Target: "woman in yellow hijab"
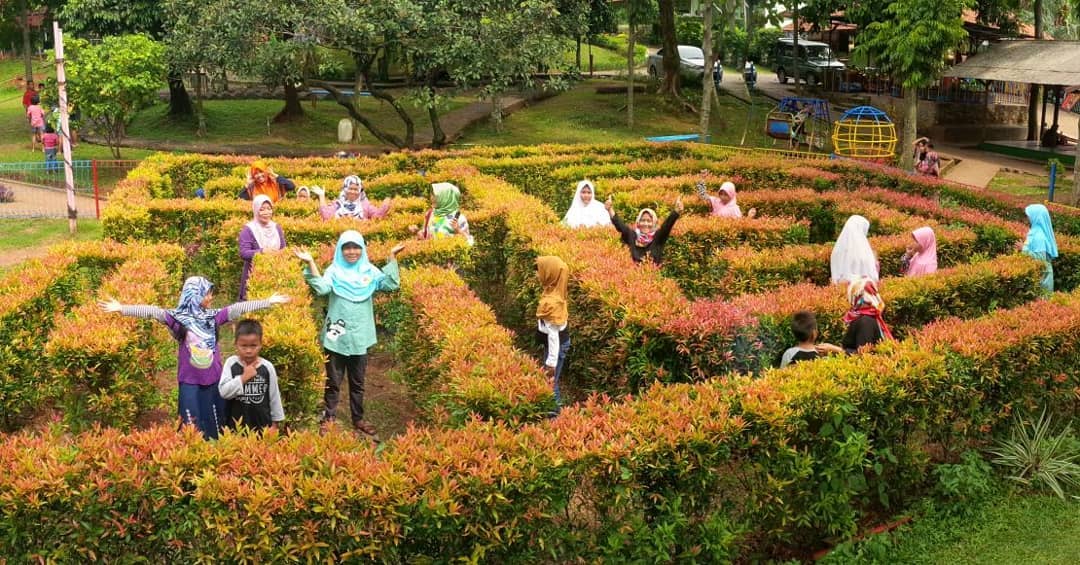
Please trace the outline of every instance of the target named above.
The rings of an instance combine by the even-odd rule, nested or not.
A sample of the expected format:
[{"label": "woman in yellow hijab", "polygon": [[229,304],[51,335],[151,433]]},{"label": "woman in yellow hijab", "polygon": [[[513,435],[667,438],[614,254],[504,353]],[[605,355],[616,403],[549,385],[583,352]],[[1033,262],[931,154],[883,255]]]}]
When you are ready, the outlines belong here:
[{"label": "woman in yellow hijab", "polygon": [[538,332],[545,341],[546,347],[544,366],[552,381],[557,413],[561,407],[561,399],[559,389],[559,383],[566,356],[570,346],[570,340],[568,330],[568,288],[569,268],[563,260],[555,256],[542,256],[537,258],[537,274],[542,287],[542,292],[536,314],[538,321]]}]

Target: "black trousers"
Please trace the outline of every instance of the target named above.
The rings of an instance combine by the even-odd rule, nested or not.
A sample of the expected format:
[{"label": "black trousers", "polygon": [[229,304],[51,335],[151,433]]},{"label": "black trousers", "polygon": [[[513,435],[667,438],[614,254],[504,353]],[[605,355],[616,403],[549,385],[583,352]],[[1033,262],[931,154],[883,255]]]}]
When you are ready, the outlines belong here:
[{"label": "black trousers", "polygon": [[351,420],[354,427],[363,421],[364,413],[363,404],[365,375],[367,360],[366,355],[344,355],[328,350],[324,350],[328,357],[326,368],[327,377],[324,394],[325,409],[322,421],[334,421],[340,394],[340,389],[343,378],[348,376],[349,400]]}]

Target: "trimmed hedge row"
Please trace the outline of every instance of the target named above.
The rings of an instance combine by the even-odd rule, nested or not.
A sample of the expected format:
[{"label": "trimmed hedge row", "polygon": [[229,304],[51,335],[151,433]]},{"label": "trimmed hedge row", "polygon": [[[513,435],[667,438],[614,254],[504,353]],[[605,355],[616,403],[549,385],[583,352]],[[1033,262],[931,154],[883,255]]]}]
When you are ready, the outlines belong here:
[{"label": "trimmed hedge row", "polygon": [[[151,321],[141,321],[102,311],[95,300],[91,300],[57,320],[44,349],[49,369],[54,374],[66,425],[73,430],[84,430],[96,425],[112,426],[126,430],[131,428],[140,414],[160,403],[154,377],[162,367],[163,354],[170,340],[166,331]],[[105,278],[97,294],[97,298],[119,297],[133,304],[158,304],[170,302],[176,298],[179,266],[179,249],[169,266],[164,260],[143,256],[120,263],[117,270]]]},{"label": "trimmed hedge row", "polygon": [[[914,277],[884,278],[880,289],[886,304],[885,319],[898,339],[937,319],[952,316],[970,319],[1001,308],[1017,306],[1040,297],[1041,263],[1023,255],[1008,255],[995,259],[943,269],[932,275]],[[743,295],[732,300],[732,304],[751,313],[760,323],[760,334],[766,357],[775,363],[782,351],[796,342],[790,328],[792,316],[801,309],[816,313],[820,336],[823,341],[839,343],[846,328],[841,318],[848,308],[845,285],[819,286],[800,284],[786,287],[761,295]]]},{"label": "trimmed hedge row", "polygon": [[[212,179],[228,176],[244,178],[251,163],[259,157],[245,156],[213,156],[194,154],[159,154],[148,157],[128,175],[128,180],[145,182],[146,195],[156,198],[192,197],[196,189],[203,187]],[[343,178],[354,173],[366,177],[402,170],[408,167],[408,157],[400,153],[377,158],[360,157],[345,159],[333,158],[279,159],[264,159],[270,167],[279,173],[291,178]],[[122,196],[129,198],[136,193],[123,192]],[[240,191],[238,185],[232,195]]]},{"label": "trimmed hedge row", "polygon": [[43,261],[35,259],[23,263],[6,273],[0,281],[0,430],[13,430],[49,396],[46,388],[48,381],[43,361],[40,355],[27,354],[43,347],[54,320],[53,312],[61,311],[74,301],[79,284],[75,258],[70,256],[52,256]]},{"label": "trimmed hedge row", "polygon": [[538,419],[552,412],[554,405],[553,393],[539,364],[513,347],[513,336],[499,325],[491,309],[478,299],[454,271],[438,267],[419,267],[402,272],[402,289],[393,299],[395,309],[405,310],[395,316],[394,347],[396,356],[403,365],[401,373],[417,403],[433,418],[445,411],[452,422],[459,425],[476,416],[487,419],[524,421]]},{"label": "trimmed hedge row", "polygon": [[278,375],[280,392],[287,419],[299,423],[312,423],[322,400],[325,380],[325,355],[318,342],[323,309],[315,307],[315,301],[302,273],[302,265],[288,249],[277,253],[259,253],[255,257],[248,293],[250,299],[261,299],[277,293],[291,296],[290,302],[252,314],[263,322],[264,334],[262,356],[273,363]]},{"label": "trimmed hedge row", "polygon": [[0,347],[0,429],[13,429],[43,404],[61,397],[64,391],[46,355],[28,355],[27,352],[43,350],[49,340],[51,331],[63,312],[89,297],[87,289],[98,287],[103,276],[118,264],[129,259],[158,257],[171,267],[177,267],[182,253],[178,246],[160,245],[130,247],[107,241],[60,244],[52,247],[45,259],[29,261],[7,273],[0,283],[0,337],[5,345]]},{"label": "trimmed hedge row", "polygon": [[[188,199],[154,200],[144,203],[125,204],[120,202],[110,203],[103,215],[103,229],[105,237],[121,241],[202,241],[224,229],[223,223],[236,219],[238,227],[252,220],[251,202],[234,199]],[[352,229],[367,222],[381,222],[409,217],[410,223],[416,223],[427,208],[427,203],[418,197],[395,198],[391,202],[391,213],[388,218],[373,220],[335,219],[327,221],[328,225],[344,225],[351,222]],[[290,221],[305,221],[311,226],[323,222],[317,215],[317,203],[286,200],[278,203],[275,212],[275,221],[284,224]]]},{"label": "trimmed hedge row", "polygon": [[[994,386],[975,369],[910,343],[890,343],[869,354],[825,359],[765,373],[761,379],[736,379],[654,388],[623,404],[591,401],[565,409],[559,419],[514,429],[495,422],[469,422],[460,430],[411,430],[377,451],[343,434],[298,433],[286,438],[228,435],[214,445],[164,428],[123,435],[111,430],[80,436],[13,436],[0,446],[0,551],[18,560],[118,559],[135,553],[149,560],[346,560],[401,561],[473,557],[493,561],[732,560],[815,549],[825,538],[851,536],[862,522],[889,508],[900,507],[924,486],[930,453],[942,447],[959,448],[985,437],[985,415],[1008,410],[1013,398],[987,393]],[[1021,312],[1025,339],[1053,343],[1058,359],[1078,355],[1075,296],[966,323],[991,329]],[[990,363],[1007,369],[1016,360],[1011,339],[1007,346],[978,354]],[[1049,394],[1031,386],[1035,401],[1076,384],[1078,364],[1072,363]],[[1068,310],[1071,322],[1045,325]],[[952,336],[970,329],[952,328]]]},{"label": "trimmed hedge row", "polygon": [[[693,297],[732,297],[769,291],[784,285],[805,282],[820,286],[831,285],[830,259],[832,244],[804,245],[759,249],[748,246],[717,249],[703,262],[695,276],[684,276],[688,269],[680,262],[670,261],[664,268],[665,274],[678,280],[684,292]],[[989,254],[990,250],[980,247],[976,235],[968,229],[944,229],[934,225],[937,237],[939,267],[944,268],[966,263],[976,254]],[[881,272],[885,275],[900,275],[901,259],[911,241],[911,235],[871,236],[871,245],[879,257]]]},{"label": "trimmed hedge row", "polygon": [[1076,414],[1076,400],[1080,385],[1076,380],[1080,363],[1080,294],[1074,292],[1070,294],[1056,294],[1049,300],[1041,300],[971,320],[949,318],[935,322],[912,332],[911,339],[922,348],[946,354],[950,371],[965,372],[979,377],[979,392],[970,409],[981,416],[971,421],[972,433],[984,432],[1005,422],[1011,412],[1032,413],[1048,405],[1059,414]]}]

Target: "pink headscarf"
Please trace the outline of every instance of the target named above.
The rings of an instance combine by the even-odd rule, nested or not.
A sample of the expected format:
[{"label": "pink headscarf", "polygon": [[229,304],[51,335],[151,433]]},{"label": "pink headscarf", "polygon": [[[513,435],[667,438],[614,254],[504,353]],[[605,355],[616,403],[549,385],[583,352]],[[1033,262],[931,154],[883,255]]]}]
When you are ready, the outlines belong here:
[{"label": "pink headscarf", "polygon": [[935,273],[937,269],[937,262],[936,237],[932,228],[924,226],[917,229],[912,232],[914,238],[922,249],[912,257],[906,275],[910,276],[930,274]]},{"label": "pink headscarf", "polygon": [[708,198],[711,208],[711,215],[718,217],[730,217],[737,218],[742,217],[741,210],[737,203],[735,184],[729,181],[722,184],[718,192],[726,192],[730,197],[728,204],[723,204],[720,198],[715,196],[709,196]]}]

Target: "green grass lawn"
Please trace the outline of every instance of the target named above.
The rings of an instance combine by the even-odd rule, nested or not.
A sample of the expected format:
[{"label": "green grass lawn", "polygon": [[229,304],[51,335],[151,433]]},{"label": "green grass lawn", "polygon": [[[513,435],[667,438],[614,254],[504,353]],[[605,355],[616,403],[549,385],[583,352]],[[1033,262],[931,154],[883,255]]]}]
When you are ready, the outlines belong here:
[{"label": "green grass lawn", "polygon": [[[33,218],[31,219],[0,219],[0,229],[4,234],[0,241],[0,251],[5,253],[43,247],[69,239],[68,228],[68,221],[64,219],[55,219]],[[77,232],[73,239],[81,241],[98,240],[102,238],[102,230],[100,221],[92,219],[79,219]]]},{"label": "green grass lawn", "polygon": [[[591,50],[593,57],[593,70],[598,71],[626,71],[626,53],[612,50],[594,45]],[[576,61],[576,48],[574,42],[568,42],[566,50],[563,55],[563,63],[573,65]],[[586,75],[589,71],[589,45],[583,43],[581,49],[581,72]],[[635,66],[644,65],[645,61],[644,51],[635,60]]]},{"label": "green grass lawn", "polygon": [[[336,150],[350,147],[337,143],[337,124],[340,119],[348,117],[346,110],[330,100],[319,101],[315,109],[306,101],[302,103],[306,115],[301,119],[279,124],[268,123],[283,106],[282,100],[211,100],[203,103],[207,121],[207,134],[201,138],[196,136],[194,123],[186,121],[177,122],[168,117],[166,104],[156,105],[139,113],[129,127],[130,137],[150,141],[166,141],[190,146],[193,151],[202,143],[237,145],[257,145],[269,147],[292,148],[301,147],[317,149]],[[377,125],[399,135],[404,135],[404,127],[390,105],[372,98],[363,98],[361,110]],[[417,132],[431,129],[426,110],[409,106],[409,114],[414,119]],[[443,114],[462,107],[472,102],[472,98],[460,96],[451,99]],[[361,137],[367,144],[380,145],[366,130],[361,130]]]},{"label": "green grass lawn", "polygon": [[[25,117],[21,101],[21,92],[11,89],[2,89],[0,93],[0,162],[44,162],[44,156],[39,147],[35,152],[30,149],[30,135],[28,123]],[[80,142],[73,150],[73,158],[78,159],[114,159],[108,147]],[[135,149],[124,149],[122,155],[123,159],[140,159],[151,153],[150,151]],[[10,73],[5,72],[12,66],[11,61],[5,61],[0,69],[0,76],[7,77]]]},{"label": "green grass lawn", "polygon": [[[479,145],[506,145],[552,143],[585,143],[639,141],[648,136],[696,133],[699,115],[675,107],[663,97],[652,94],[635,94],[635,127],[631,129],[626,126],[625,94],[596,94],[596,86],[626,84],[607,80],[583,81],[569,91],[519,111],[505,118],[502,132],[497,132],[490,121],[475,125],[466,131],[459,143]],[[765,116],[775,103],[763,98],[756,99],[753,109],[747,104],[729,96],[721,95],[719,106],[712,109],[711,130],[713,144],[740,145],[749,114],[751,118],[745,144],[751,147],[772,147],[772,140],[764,136]]]},{"label": "green grass lawn", "polygon": [[1001,494],[966,514],[955,515],[935,510],[893,533],[876,536],[855,546],[857,550],[842,549],[829,557],[825,563],[886,564],[962,564],[981,565],[1024,564],[1072,564],[1080,561],[1080,504],[1075,500],[1063,501],[1051,495],[1025,494]]},{"label": "green grass lawn", "polygon": [[[1049,174],[1039,175],[1001,171],[994,178],[988,186],[992,190],[1044,200],[1048,193]],[[1072,188],[1071,174],[1066,171],[1065,175],[1060,174],[1055,188],[1055,200],[1064,201],[1064,195],[1070,192]]]}]

